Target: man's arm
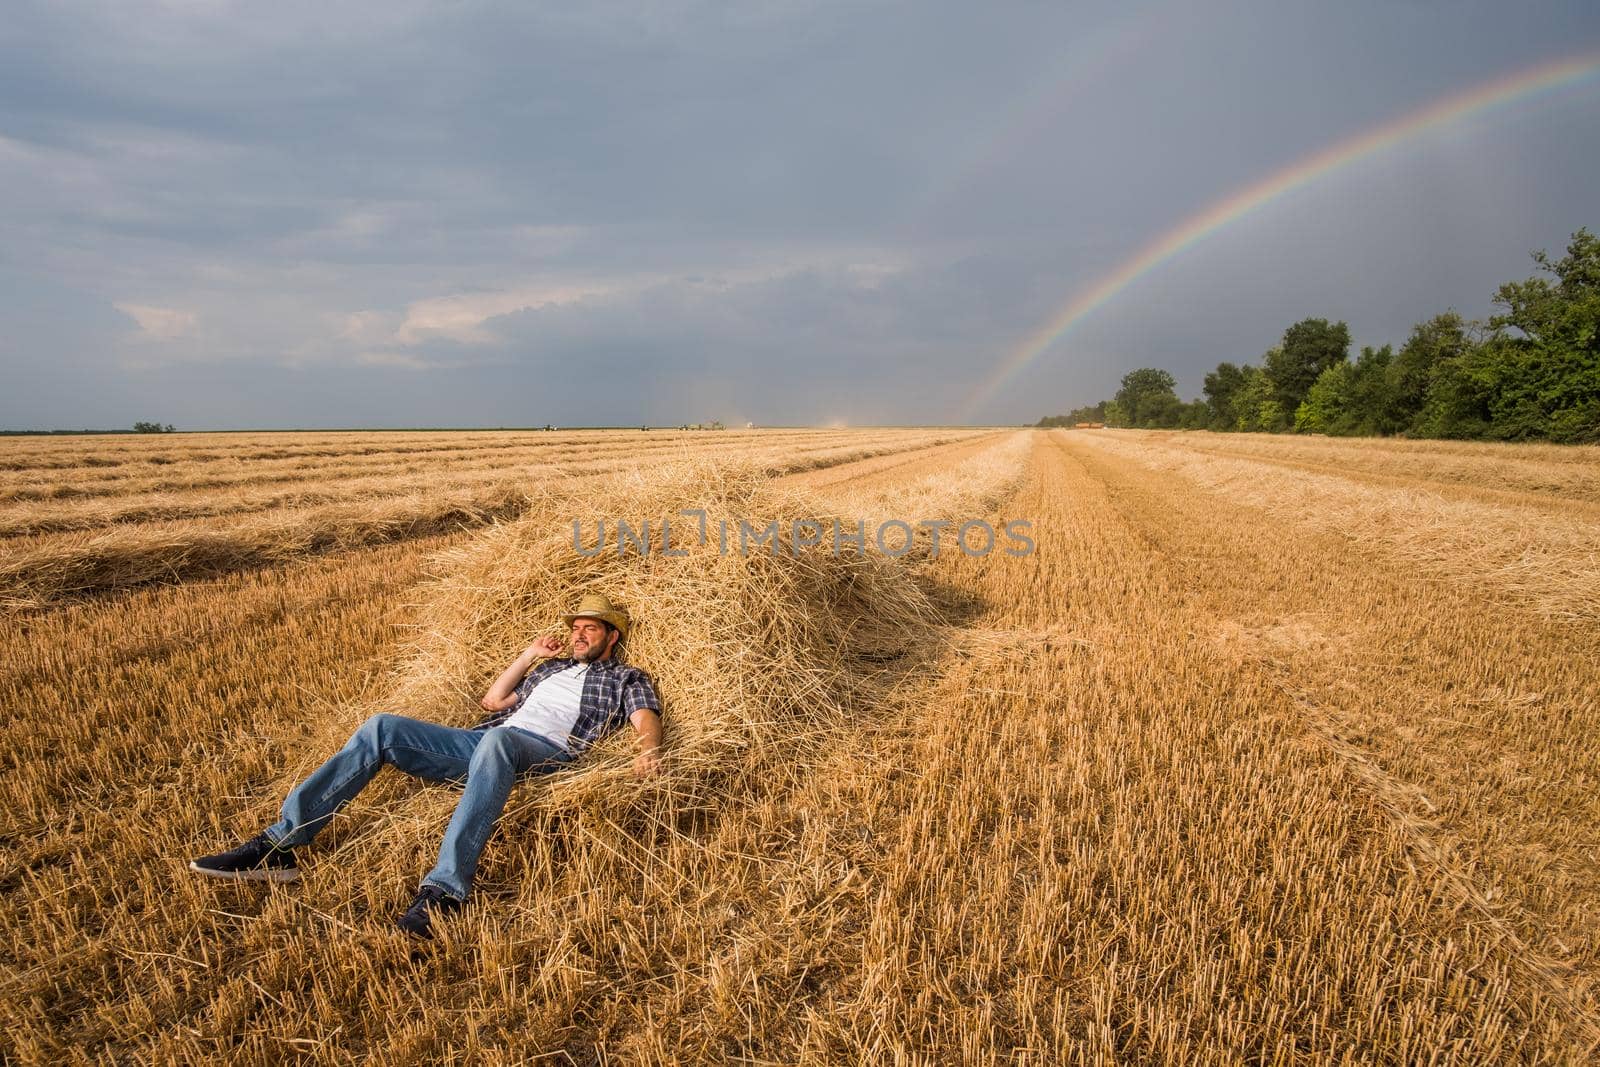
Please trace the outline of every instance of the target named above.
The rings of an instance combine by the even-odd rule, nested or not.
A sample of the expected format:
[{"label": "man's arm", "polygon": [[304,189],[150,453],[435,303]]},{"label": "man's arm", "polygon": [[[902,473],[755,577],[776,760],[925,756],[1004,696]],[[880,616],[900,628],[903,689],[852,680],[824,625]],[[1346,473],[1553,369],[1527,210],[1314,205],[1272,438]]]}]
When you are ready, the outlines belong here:
[{"label": "man's arm", "polygon": [[640,750],[634,761],[634,773],[639,776],[656,773],[659,769],[662,734],[660,711],[661,704],[649,675],[641,670],[632,670],[624,686],[622,697],[624,708],[637,733],[636,743]]},{"label": "man's arm", "polygon": [[555,656],[562,651],[562,644],[554,637],[547,636],[537,640],[520,654],[495,681],[480,701],[480,706],[491,712],[505,710],[518,702],[518,698],[513,690],[538,660]]},{"label": "man's arm", "polygon": [[634,774],[641,776],[654,773],[659,767],[661,745],[663,733],[660,717],[655,711],[648,709],[639,709],[629,717],[636,731],[636,746],[640,749],[633,763]]}]

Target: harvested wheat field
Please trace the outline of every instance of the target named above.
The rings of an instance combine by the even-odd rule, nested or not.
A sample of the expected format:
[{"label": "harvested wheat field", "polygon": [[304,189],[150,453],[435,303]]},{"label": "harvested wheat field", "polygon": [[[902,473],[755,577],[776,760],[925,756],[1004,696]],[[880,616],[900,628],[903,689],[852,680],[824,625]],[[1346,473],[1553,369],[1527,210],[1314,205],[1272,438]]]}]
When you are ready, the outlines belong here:
[{"label": "harvested wheat field", "polygon": [[[0,1014],[6,1062],[763,1063],[1583,1063],[1600,1051],[1600,450],[1093,431],[927,430],[231,435],[0,442],[0,619],[6,772],[0,780]],[[627,655],[657,680],[667,732],[661,774],[636,779],[620,734],[574,768],[518,789],[486,850],[471,907],[422,948],[391,926],[435,852],[459,791],[386,772],[323,833],[292,886],[199,880],[184,864],[270,824],[285,792],[377,710],[466,725],[503,664],[591,588],[621,599],[635,617]],[[577,551],[601,519],[672,528],[674,552]],[[745,552],[722,550],[715,532],[747,522],[785,535]],[[991,551],[955,536],[972,519],[999,533]],[[862,527],[866,552],[821,535]],[[877,544],[887,519],[913,528]]]}]

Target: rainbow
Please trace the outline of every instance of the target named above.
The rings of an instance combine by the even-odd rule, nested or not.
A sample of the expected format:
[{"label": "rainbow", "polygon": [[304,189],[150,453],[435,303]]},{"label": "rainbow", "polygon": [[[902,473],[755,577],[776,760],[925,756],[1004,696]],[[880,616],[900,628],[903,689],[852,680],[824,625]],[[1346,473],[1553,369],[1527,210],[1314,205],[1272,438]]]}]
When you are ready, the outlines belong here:
[{"label": "rainbow", "polygon": [[1429,130],[1529,96],[1579,82],[1600,70],[1600,53],[1549,63],[1508,75],[1448,97],[1317,152],[1217,202],[1162,235],[1089,287],[1077,293],[1040,329],[1029,336],[967,400],[957,421],[963,422],[995,396],[999,390],[1077,324],[1149,272],[1223,228],[1280,197],[1323,176]]}]

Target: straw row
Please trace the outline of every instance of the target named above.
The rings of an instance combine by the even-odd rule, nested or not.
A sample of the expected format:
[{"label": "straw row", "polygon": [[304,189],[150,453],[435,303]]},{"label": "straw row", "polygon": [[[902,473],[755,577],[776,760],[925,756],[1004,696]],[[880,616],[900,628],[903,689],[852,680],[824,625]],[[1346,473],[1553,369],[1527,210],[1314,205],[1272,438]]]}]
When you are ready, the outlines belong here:
[{"label": "straw row", "polygon": [[1369,550],[1442,578],[1498,589],[1508,600],[1529,605],[1552,616],[1592,622],[1600,620],[1600,525],[1586,504],[1572,503],[1565,510],[1449,498],[1426,488],[1365,484],[1337,474],[1287,470],[1267,462],[1202,454],[1187,448],[1187,439],[1118,433],[1081,435],[1082,443],[1131,461],[1178,474],[1200,489],[1312,529],[1340,534]]},{"label": "straw row", "polygon": [[[295,453],[276,459],[219,457],[191,460],[181,453],[164,457],[162,462],[99,467],[94,462],[102,453],[84,442],[77,454],[80,462],[45,472],[29,470],[0,472],[0,501],[43,501],[290,484],[300,481],[493,466],[511,468],[524,463],[636,457],[710,448],[791,448],[808,451],[839,446],[862,448],[930,437],[923,431],[887,430],[848,435],[835,431],[798,430],[708,433],[653,432],[649,434],[609,432],[509,437],[492,431],[437,435],[437,443],[431,448],[352,448],[349,452]],[[2,441],[8,452],[16,447],[13,441]]]},{"label": "straw row", "polygon": [[[478,484],[442,485],[416,491],[404,480],[385,494],[317,506],[269,510],[237,519],[224,510],[218,521],[203,518],[171,523],[148,522],[137,525],[12,540],[6,558],[0,561],[0,606],[12,609],[42,607],[68,598],[160,581],[188,581],[246,568],[277,565],[308,554],[345,550],[478,525],[519,514],[539,497],[541,483],[597,477],[610,463],[584,471],[532,468]],[[912,439],[862,448],[830,444],[813,454],[790,447],[744,448],[748,461],[764,472],[805,470],[880,454],[884,448],[911,448],[928,442]],[[738,446],[722,445],[712,451],[739,451]]]},{"label": "straw row", "polygon": [[132,490],[105,496],[81,496],[30,503],[14,502],[0,513],[0,538],[194,518],[209,518],[344,502],[414,491],[420,482],[455,490],[518,478],[565,477],[625,469],[653,457],[676,458],[687,451],[737,451],[752,457],[768,457],[787,468],[803,455],[807,462],[826,462],[841,457],[852,459],[882,449],[940,444],[939,438],[869,440],[834,445],[778,439],[743,443],[663,442],[648,449],[557,448],[500,456],[469,452],[430,464],[407,464],[404,470],[308,466],[292,478],[263,480],[257,474],[228,484],[215,483],[172,491]]},{"label": "straw row", "polygon": [[1479,442],[1408,441],[1388,439],[1335,439],[1269,435],[1186,433],[1171,436],[1173,444],[1187,451],[1225,458],[1268,460],[1316,472],[1359,473],[1445,491],[1454,488],[1475,490],[1490,501],[1514,495],[1558,504],[1572,502],[1600,503],[1600,446],[1532,445]]}]

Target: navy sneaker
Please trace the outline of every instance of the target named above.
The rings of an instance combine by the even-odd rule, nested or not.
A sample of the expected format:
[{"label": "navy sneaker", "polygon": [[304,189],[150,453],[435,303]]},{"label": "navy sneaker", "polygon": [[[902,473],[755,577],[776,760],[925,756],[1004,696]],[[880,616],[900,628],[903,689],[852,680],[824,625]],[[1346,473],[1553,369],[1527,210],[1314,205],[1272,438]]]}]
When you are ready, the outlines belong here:
[{"label": "navy sneaker", "polygon": [[410,906],[397,921],[397,926],[413,936],[424,939],[433,939],[432,922],[435,916],[457,912],[463,907],[463,901],[449,895],[437,886],[423,885]]},{"label": "navy sneaker", "polygon": [[299,872],[292,849],[279,847],[263,832],[231,850],[191,861],[189,869],[205,876],[232,880],[289,882],[299,879]]}]

